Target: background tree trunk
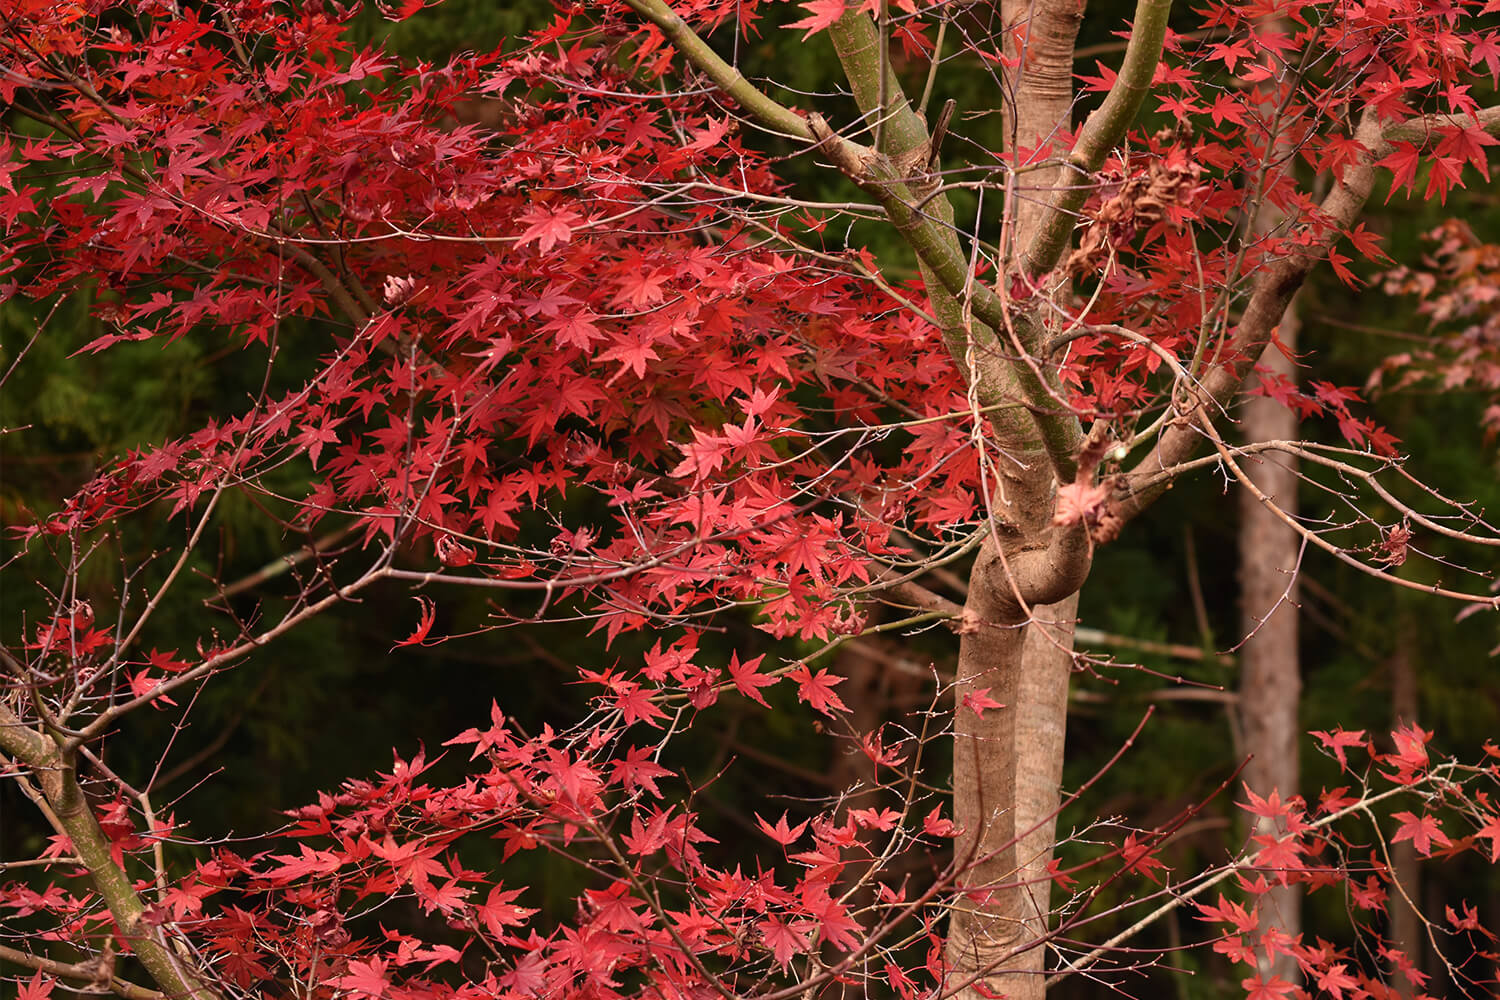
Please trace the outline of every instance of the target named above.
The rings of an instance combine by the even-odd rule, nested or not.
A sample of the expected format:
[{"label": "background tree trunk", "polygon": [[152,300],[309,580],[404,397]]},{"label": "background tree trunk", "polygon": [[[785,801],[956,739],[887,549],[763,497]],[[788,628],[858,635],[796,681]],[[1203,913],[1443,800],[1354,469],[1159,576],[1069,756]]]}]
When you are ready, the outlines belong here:
[{"label": "background tree trunk", "polygon": [[[1262,797],[1278,791],[1283,800],[1299,792],[1299,729],[1298,718],[1301,685],[1296,581],[1300,545],[1294,532],[1261,503],[1248,488],[1239,491],[1240,518],[1239,537],[1242,631],[1248,636],[1242,649],[1239,710],[1245,750],[1251,758],[1242,774],[1245,785]],[[1279,453],[1268,453],[1258,461],[1246,461],[1245,470],[1258,489],[1287,514],[1296,515],[1298,476],[1294,459]],[[1291,409],[1266,396],[1243,396],[1242,422],[1246,441],[1291,440],[1298,436],[1297,418]],[[1277,885],[1261,899],[1262,928],[1277,927],[1292,937],[1301,932],[1301,887]],[[1260,973],[1293,982],[1300,980],[1297,963],[1286,954],[1259,957]],[[1295,298],[1287,307],[1279,327],[1279,337],[1287,351],[1295,351],[1299,323]],[[1261,366],[1271,372],[1295,379],[1293,363],[1282,351],[1272,348],[1261,358]],[[1283,832],[1273,820],[1257,817],[1252,832],[1257,835],[1279,835]]]}]

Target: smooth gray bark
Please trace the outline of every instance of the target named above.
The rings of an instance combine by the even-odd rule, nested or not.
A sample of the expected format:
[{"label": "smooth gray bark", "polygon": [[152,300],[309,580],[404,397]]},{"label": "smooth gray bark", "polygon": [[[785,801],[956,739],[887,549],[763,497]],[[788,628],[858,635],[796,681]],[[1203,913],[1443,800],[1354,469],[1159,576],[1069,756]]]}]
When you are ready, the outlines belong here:
[{"label": "smooth gray bark", "polygon": [[[1298,793],[1300,778],[1299,747],[1302,731],[1298,721],[1301,689],[1296,575],[1300,548],[1298,536],[1248,489],[1239,490],[1240,599],[1243,631],[1247,637],[1240,654],[1239,715],[1249,760],[1241,776],[1245,785],[1263,798],[1278,792],[1283,801]],[[1298,474],[1295,459],[1280,452],[1266,452],[1257,460],[1245,462],[1245,470],[1260,492],[1289,516],[1297,513]],[[1245,396],[1241,416],[1245,441],[1294,440],[1298,433],[1297,416],[1290,408],[1266,396]],[[1293,938],[1301,931],[1301,886],[1277,885],[1260,900],[1263,928],[1276,927]],[[1299,982],[1300,970],[1291,955],[1259,955],[1260,974]],[[1295,299],[1284,312],[1278,337],[1288,351],[1295,350],[1299,323]],[[1273,348],[1264,354],[1260,365],[1270,373],[1296,378],[1293,363],[1283,352]],[[1255,817],[1253,834],[1281,836],[1285,826],[1265,817]]]}]

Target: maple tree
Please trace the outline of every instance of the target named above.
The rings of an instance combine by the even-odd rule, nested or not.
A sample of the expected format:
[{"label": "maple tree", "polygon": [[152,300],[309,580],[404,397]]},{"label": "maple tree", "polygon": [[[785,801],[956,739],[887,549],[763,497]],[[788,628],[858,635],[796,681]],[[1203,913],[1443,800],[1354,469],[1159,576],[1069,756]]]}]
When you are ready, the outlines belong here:
[{"label": "maple tree", "polygon": [[[1222,866],[1173,876],[1158,855],[1177,827],[1119,831],[1081,867],[1054,858],[1069,674],[1097,660],[1074,650],[1075,608],[1095,554],[1179,477],[1212,466],[1241,481],[1311,549],[1407,588],[1495,610],[1489,575],[1427,557],[1418,530],[1493,552],[1500,535],[1480,512],[1416,480],[1350,388],[1262,372],[1257,392],[1337,425],[1344,441],[1233,441],[1230,410],[1298,287],[1322,263],[1354,283],[1353,255],[1386,263],[1361,214],[1384,171],[1393,189],[1441,200],[1487,169],[1500,112],[1472,96],[1500,82],[1500,45],[1485,3],[1211,2],[1175,31],[1168,0],[1139,0],[1117,63],[1073,77],[1080,4],[919,5],[812,0],[780,27],[769,4],[642,0],[572,6],[519,44],[412,66],[348,40],[349,9],[315,3],[26,0],[4,8],[0,293],[36,307],[40,338],[62,300],[84,298],[102,330],[82,351],[195,338],[265,364],[259,386],[183,435],[117,456],[62,504],[12,525],[17,567],[48,566],[34,581],[43,615],[7,621],[0,766],[54,831],[0,891],[24,996],[46,998],[61,982],[134,997],[789,996],[854,988],[901,996],[1028,997],[1075,973],[1148,967],[1127,945],[1140,926],[1191,905],[1251,997],[1291,997],[1298,985],[1259,966],[1278,954],[1330,996],[1390,995],[1386,974],[1420,991],[1423,976],[1371,920],[1393,888],[1386,848],[1500,859],[1496,749],[1472,766],[1431,756],[1431,734],[1409,725],[1386,751],[1363,732],[1316,733],[1350,778],[1314,806],[1289,789],[1248,789],[1248,812],[1277,820]],[[582,619],[602,638],[597,660],[576,667],[588,702],[542,728],[522,726],[496,697],[489,721],[448,741],[465,773],[438,779],[425,751],[324,794],[253,844],[204,842],[153,798],[152,777],[116,773],[104,748],[144,708],[186,714],[203,684],[379,588],[410,587],[418,607],[393,648],[433,646],[460,630]],[[748,869],[705,830],[671,745],[728,699],[794,698],[852,739],[886,797],[872,807],[838,799],[800,822],[766,807],[755,825],[777,848]],[[917,721],[856,726],[825,655],[856,637],[944,622],[958,634],[957,670]],[[778,40],[828,37],[856,104],[779,98],[726,57],[762,20]],[[272,588],[246,613],[239,584],[201,566],[229,497],[244,497],[302,547],[251,583]],[[494,838],[513,856],[549,851],[587,872],[572,916],[545,921],[512,876],[467,867],[466,844]],[[1287,883],[1345,892],[1358,948],[1284,932],[1258,900]],[[1338,516],[1293,517],[1245,469],[1272,451],[1297,456]],[[82,582],[128,524],[168,523],[176,541],[92,586]],[[1439,916],[1460,953],[1447,967],[1475,991],[1492,984],[1466,963],[1494,943],[1472,908]],[[841,202],[808,200],[777,170],[782,153],[842,175],[858,193]],[[162,634],[161,603],[192,587],[222,618],[187,638]],[[946,63],[991,81],[991,107],[929,106]],[[841,241],[852,219],[895,234],[916,273]],[[476,625],[447,618],[449,587],[490,594],[497,620]],[[968,114],[999,111],[1005,148],[964,141]],[[458,124],[455,109],[477,97],[501,108],[488,124]],[[951,802],[930,782],[941,743],[952,746]],[[1103,943],[1089,931],[1123,912],[1135,922]],[[602,647],[647,632],[638,661]],[[712,636],[762,632],[722,658]],[[1091,904],[1122,884],[1130,900],[1099,913]]]}]

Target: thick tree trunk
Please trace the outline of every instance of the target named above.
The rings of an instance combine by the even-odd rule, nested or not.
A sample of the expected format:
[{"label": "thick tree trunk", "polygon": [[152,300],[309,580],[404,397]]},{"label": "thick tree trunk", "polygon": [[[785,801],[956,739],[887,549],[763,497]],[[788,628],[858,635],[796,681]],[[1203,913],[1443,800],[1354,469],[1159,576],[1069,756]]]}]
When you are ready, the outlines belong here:
[{"label": "thick tree trunk", "polygon": [[[1298,793],[1300,727],[1297,721],[1300,697],[1299,625],[1294,577],[1299,553],[1298,537],[1247,489],[1241,489],[1239,543],[1242,623],[1248,637],[1242,650],[1239,710],[1249,761],[1242,775],[1246,786],[1264,798],[1276,790],[1284,800]],[[1270,452],[1260,460],[1246,463],[1246,471],[1258,489],[1286,513],[1296,515],[1298,475],[1293,458]],[[1290,409],[1265,396],[1245,396],[1242,418],[1246,441],[1291,440],[1297,436],[1297,418]],[[1277,927],[1292,937],[1301,931],[1301,887],[1276,885],[1261,901],[1262,927]],[[1259,956],[1260,974],[1298,982],[1298,965],[1289,955]],[[1287,308],[1280,325],[1280,339],[1289,351],[1295,348],[1298,322],[1295,299]],[[1292,361],[1274,348],[1263,356],[1260,364],[1271,372],[1294,376]],[[1283,828],[1272,820],[1257,817],[1253,834],[1282,836]]]},{"label": "thick tree trunk", "polygon": [[[982,556],[972,577],[968,610],[978,617],[978,628],[961,641],[955,723],[954,774],[955,819],[963,831],[956,844],[956,860],[962,867],[960,883],[968,892],[955,903],[949,939],[950,986],[968,986],[959,995],[969,1000],[983,995],[970,984],[980,978],[988,991],[1016,1000],[1030,1000],[1043,996],[1044,938],[1049,925],[1051,884],[1046,865],[1052,860],[1063,756],[1076,594],[1054,604],[1033,607],[1030,624],[1016,608],[1004,574]],[[962,704],[967,693],[985,687],[1003,706],[980,715]]]},{"label": "thick tree trunk", "polygon": [[[1001,994],[1012,1000],[1038,1000],[1045,994],[1045,936],[1049,927],[1051,882],[1046,869],[1053,856],[1063,758],[1077,593],[1055,594],[1056,603],[1022,606],[1016,591],[1041,581],[1013,579],[999,548],[1014,556],[1047,534],[1056,486],[1040,453],[1024,472],[1001,469],[1015,479],[996,494],[997,516],[1017,530],[1015,538],[993,539],[981,550],[971,574],[967,611],[976,627],[961,642],[955,707],[954,812],[963,832],[956,845],[956,860],[964,866],[959,883],[969,891],[955,902],[948,935],[949,987],[962,986],[961,1000]],[[1006,76],[1005,113],[1010,150],[1046,148],[1072,126],[1074,44],[1084,11],[1083,0],[1002,0],[1006,50],[1020,61]],[[1049,168],[1021,174],[1026,183],[1010,190],[1005,208],[1009,248],[1027,248],[1060,182],[1060,169]],[[1003,705],[981,716],[963,705],[965,694],[984,687]],[[984,993],[972,986],[982,980]]]},{"label": "thick tree trunk", "polygon": [[[955,901],[948,938],[949,984],[965,1000],[1001,994],[1013,1000],[1039,1000],[1044,994],[1045,936],[1049,925],[1051,884],[1046,868],[1052,857],[1063,760],[1067,702],[1079,579],[1063,579],[1048,565],[1032,561],[1050,523],[1055,485],[1045,463],[1039,460],[1004,469],[995,502],[995,521],[1003,526],[982,545],[971,572],[959,657],[954,723],[954,814],[962,832],[954,847],[962,893]],[[1003,706],[980,714],[964,703],[969,692],[984,688]]]}]

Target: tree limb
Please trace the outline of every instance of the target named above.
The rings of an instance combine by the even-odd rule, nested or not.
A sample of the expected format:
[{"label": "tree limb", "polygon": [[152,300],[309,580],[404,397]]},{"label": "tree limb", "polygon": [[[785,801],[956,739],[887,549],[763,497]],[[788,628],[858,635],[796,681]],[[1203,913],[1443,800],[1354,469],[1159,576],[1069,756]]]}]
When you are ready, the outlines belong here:
[{"label": "tree limb", "polygon": [[135,984],[111,975],[107,981],[101,981],[99,969],[92,962],[78,963],[65,963],[0,945],[0,959],[43,972],[58,978],[91,983],[127,1000],[167,1000],[167,994]]},{"label": "tree limb", "polygon": [[[7,707],[0,703],[0,746],[31,768],[49,806],[69,838],[81,864],[111,914],[121,937],[129,941],[139,961],[168,995],[195,1000],[217,1000],[217,995],[181,966],[173,954],[142,921],[146,908],[129,875],[113,859],[110,845],[77,781],[75,769],[50,740],[26,727]],[[93,979],[96,972],[91,970],[85,978]]]},{"label": "tree limb", "polygon": [[661,0],[625,0],[627,5],[658,28],[681,54],[695,67],[709,77],[714,84],[766,127],[782,134],[811,141],[814,137],[803,117],[761,92],[734,67],[717,54],[685,21]]},{"label": "tree limb", "polygon": [[1209,369],[1200,380],[1196,405],[1165,427],[1152,450],[1121,481],[1119,515],[1128,520],[1149,505],[1166,487],[1168,480],[1157,475],[1188,458],[1203,438],[1202,422],[1208,421],[1233,398],[1265,349],[1293,294],[1300,288],[1309,273],[1325,258],[1329,248],[1361,213],[1374,187],[1374,163],[1388,154],[1391,149],[1373,112],[1366,112],[1354,136],[1367,150],[1347,168],[1319,207],[1331,224],[1307,250],[1269,264],[1256,277],[1251,295],[1233,337],[1221,355],[1224,360]]},{"label": "tree limb", "polygon": [[1404,141],[1422,144],[1440,137],[1439,130],[1450,128],[1465,128],[1478,123],[1487,134],[1500,136],[1500,106],[1480,109],[1472,115],[1452,114],[1434,114],[1409,119],[1386,126],[1382,131],[1382,136],[1387,142]]}]

